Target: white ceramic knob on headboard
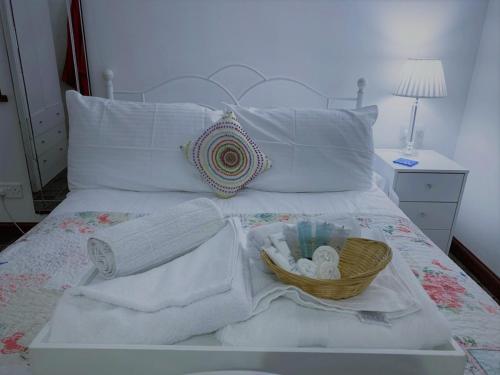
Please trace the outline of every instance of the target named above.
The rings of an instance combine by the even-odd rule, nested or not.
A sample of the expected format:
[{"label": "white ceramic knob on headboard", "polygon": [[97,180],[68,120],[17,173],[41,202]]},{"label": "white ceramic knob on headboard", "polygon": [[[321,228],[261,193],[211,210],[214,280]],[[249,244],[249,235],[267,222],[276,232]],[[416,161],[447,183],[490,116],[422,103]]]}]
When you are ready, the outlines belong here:
[{"label": "white ceramic knob on headboard", "polygon": [[113,91],[114,91],[113,86],[113,80],[114,74],[112,70],[110,69],[105,69],[103,73],[103,78],[105,82],[106,93],[106,97],[113,100],[114,96]]},{"label": "white ceramic knob on headboard", "polygon": [[357,82],[358,89],[357,96],[356,104],[356,108],[361,108],[363,104],[364,89],[366,86],[367,83],[365,78],[359,78]]},{"label": "white ceramic knob on headboard", "polygon": [[357,85],[360,90],[363,90],[366,86],[367,82],[365,78],[359,78],[357,82]]}]

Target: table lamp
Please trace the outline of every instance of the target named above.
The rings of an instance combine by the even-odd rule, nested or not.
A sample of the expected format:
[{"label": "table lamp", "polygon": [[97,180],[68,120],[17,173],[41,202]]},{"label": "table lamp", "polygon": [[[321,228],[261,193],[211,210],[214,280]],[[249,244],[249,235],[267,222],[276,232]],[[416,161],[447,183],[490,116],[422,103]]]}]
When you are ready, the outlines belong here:
[{"label": "table lamp", "polygon": [[420,98],[438,98],[447,96],[447,91],[442,63],[440,59],[435,59],[410,58],[406,62],[403,68],[399,84],[393,93],[394,96],[411,97],[416,99],[412,106],[406,146],[403,152],[406,155],[415,155],[414,143],[415,123],[418,106]]}]

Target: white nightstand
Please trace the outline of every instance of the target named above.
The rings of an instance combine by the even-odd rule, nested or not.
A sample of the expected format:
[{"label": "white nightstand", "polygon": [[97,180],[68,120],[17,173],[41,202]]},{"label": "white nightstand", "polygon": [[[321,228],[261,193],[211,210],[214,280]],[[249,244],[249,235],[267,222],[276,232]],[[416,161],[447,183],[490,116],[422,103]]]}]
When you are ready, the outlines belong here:
[{"label": "white nightstand", "polygon": [[[432,150],[418,150],[417,155],[410,157],[402,155],[401,151],[396,149],[375,149],[374,169],[385,178],[398,196],[400,201],[399,206],[404,213],[438,246],[447,254],[449,250],[455,221],[457,216],[468,173],[468,170],[462,167],[455,162]],[[413,167],[407,167],[392,162],[401,157],[417,160],[419,163]]]}]

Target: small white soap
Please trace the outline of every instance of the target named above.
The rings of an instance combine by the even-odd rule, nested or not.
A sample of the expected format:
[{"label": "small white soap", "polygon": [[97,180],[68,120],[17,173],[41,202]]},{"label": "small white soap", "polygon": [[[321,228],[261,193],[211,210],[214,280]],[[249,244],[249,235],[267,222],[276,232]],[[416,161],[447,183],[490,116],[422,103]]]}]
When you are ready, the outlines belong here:
[{"label": "small white soap", "polygon": [[319,246],[314,252],[312,258],[313,261],[318,267],[321,263],[326,262],[330,262],[337,266],[339,262],[339,257],[337,252],[333,247],[329,246]]},{"label": "small white soap", "polygon": [[311,278],[315,278],[317,271],[317,266],[315,263],[308,259],[304,258],[300,258],[297,262],[297,268],[301,275],[306,276]]},{"label": "small white soap", "polygon": [[337,280],[341,278],[341,275],[337,265],[332,262],[322,262],[318,267],[316,276],[320,279],[333,280]]}]

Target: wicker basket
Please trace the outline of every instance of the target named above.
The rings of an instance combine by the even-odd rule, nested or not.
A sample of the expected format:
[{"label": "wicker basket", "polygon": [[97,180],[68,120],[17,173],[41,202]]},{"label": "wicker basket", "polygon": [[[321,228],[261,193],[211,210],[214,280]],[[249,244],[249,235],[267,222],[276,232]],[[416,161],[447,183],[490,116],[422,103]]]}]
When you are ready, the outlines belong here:
[{"label": "wicker basket", "polygon": [[341,279],[337,280],[323,280],[315,279],[291,273],[283,269],[274,263],[264,251],[261,251],[261,256],[263,260],[267,265],[283,283],[293,285],[303,290],[308,293],[320,298],[335,299],[343,299],[355,296],[363,292],[370,284],[379,272],[383,270],[392,259],[392,252],[389,246],[382,242],[359,238],[348,238],[340,255],[339,268],[341,275]]}]

